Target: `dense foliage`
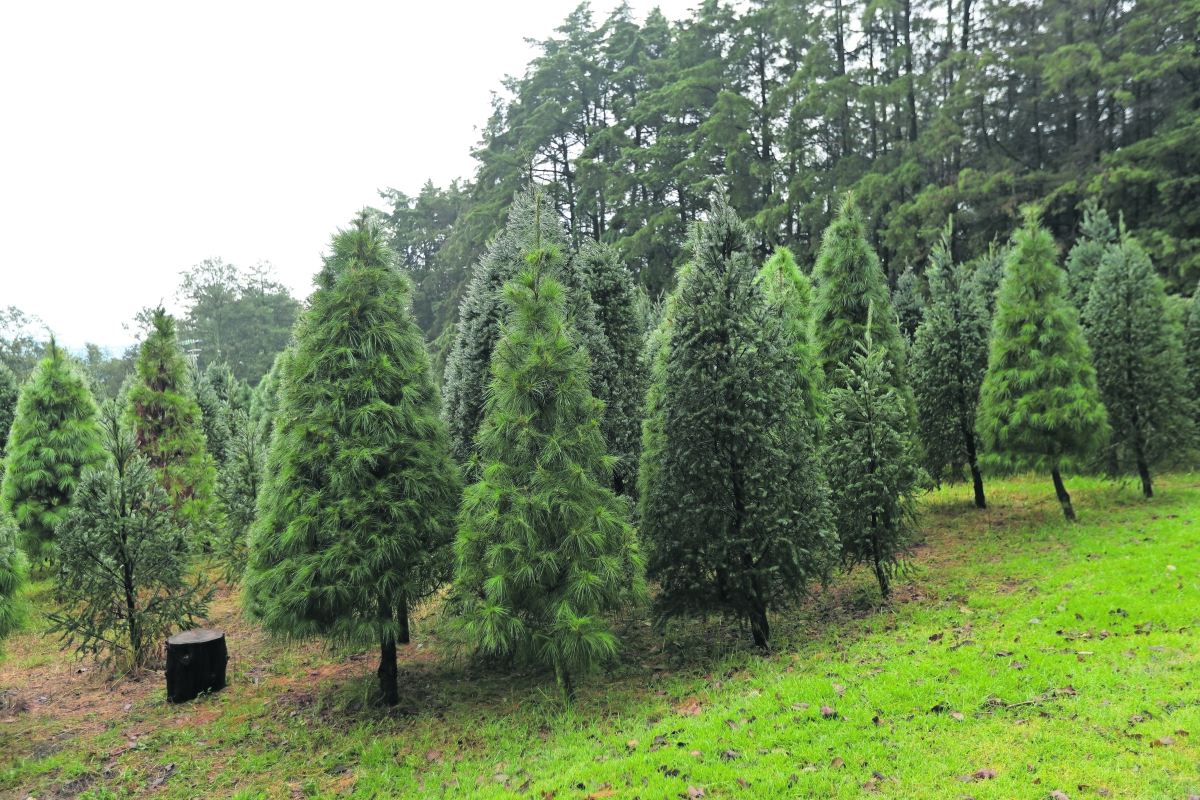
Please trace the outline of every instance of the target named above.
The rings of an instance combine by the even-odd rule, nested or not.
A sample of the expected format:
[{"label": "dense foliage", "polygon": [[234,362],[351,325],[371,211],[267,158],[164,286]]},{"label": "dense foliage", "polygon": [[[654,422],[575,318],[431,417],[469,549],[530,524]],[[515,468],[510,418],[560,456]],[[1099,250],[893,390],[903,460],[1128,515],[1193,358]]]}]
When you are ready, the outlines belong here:
[{"label": "dense foliage", "polygon": [[794,375],[799,384],[798,388],[802,395],[806,414],[819,425],[824,415],[824,377],[813,342],[812,320],[812,293],[810,280],[798,267],[790,250],[780,246],[759,270],[758,280],[768,301],[776,309],[795,354],[797,366]]},{"label": "dense foliage", "polygon": [[103,461],[104,453],[96,420],[97,408],[84,378],[71,362],[65,352],[51,339],[46,348],[47,356],[36,367],[21,393],[6,450],[5,468],[0,495],[0,514],[10,513],[20,527],[22,547],[35,563],[55,558],[54,531],[70,509],[73,496],[84,472]]},{"label": "dense foliage", "polygon": [[105,662],[114,659],[141,668],[161,651],[162,643],[174,627],[185,631],[205,616],[215,590],[202,576],[189,577],[189,537],[177,522],[168,498],[146,458],[137,450],[132,436],[122,424],[119,411],[110,404],[103,411],[103,436],[107,462],[85,473],[75,494],[72,509],[58,529],[57,542],[59,557],[55,586],[59,609],[49,615],[49,633],[56,633],[79,654],[105,655]]},{"label": "dense foliage", "polygon": [[125,411],[126,423],[135,431],[135,444],[154,470],[182,523],[192,526],[193,534],[203,534],[210,513],[216,470],[212,456],[206,450],[202,411],[191,391],[186,364],[177,342],[175,320],[160,307],[153,312],[152,329],[141,344],[136,364],[136,380],[128,395],[128,406]]},{"label": "dense foliage", "polygon": [[257,500],[264,484],[267,446],[244,410],[235,410],[230,416],[230,434],[225,461],[218,474],[216,493],[219,509],[223,517],[221,528],[213,543],[213,551],[224,565],[223,578],[232,583],[241,579],[248,557],[248,538],[250,529],[257,517]]},{"label": "dense foliage", "polygon": [[1116,241],[1117,233],[1105,211],[1097,206],[1093,197],[1086,205],[1078,239],[1068,254],[1064,265],[1067,271],[1067,299],[1081,314],[1089,299],[1092,285],[1101,261],[1111,245]]},{"label": "dense foliage", "polygon": [[398,703],[396,643],[407,643],[409,609],[429,597],[449,575],[454,512],[460,496],[459,472],[448,456],[446,431],[438,416],[438,400],[421,334],[408,307],[409,282],[398,270],[378,228],[368,216],[360,215],[351,228],[336,233],[308,309],[298,324],[292,353],[281,365],[279,404],[257,520],[252,530],[244,596],[247,609],[272,633],[292,638],[324,637],[331,642],[378,643],[381,651],[379,681],[385,704]]},{"label": "dense foliage", "polygon": [[0,641],[21,627],[27,615],[26,605],[20,595],[28,576],[28,561],[19,547],[19,529],[14,519],[7,513],[0,511]]},{"label": "dense foliage", "polygon": [[655,613],[659,619],[721,611],[749,621],[756,645],[770,646],[769,613],[785,608],[804,595],[810,582],[823,577],[836,544],[829,522],[828,488],[822,476],[814,437],[818,426],[808,410],[813,399],[805,396],[818,379],[801,371],[815,367],[802,361],[794,318],[769,300],[757,278],[748,229],[726,203],[718,201],[708,222],[697,225],[690,264],[681,272],[677,292],[664,318],[655,353],[654,382],[645,430],[641,480],[642,530],[650,546],[649,576],[660,584]]},{"label": "dense foliage", "polygon": [[1118,474],[1138,473],[1145,497],[1153,496],[1151,470],[1188,454],[1197,445],[1193,421],[1197,400],[1189,385],[1180,326],[1167,314],[1167,300],[1161,279],[1155,273],[1147,254],[1137,241],[1127,236],[1108,246],[1098,265],[1083,318],[1096,372],[1096,381],[1112,432],[1107,461]]},{"label": "dense foliage", "polygon": [[20,391],[15,374],[5,365],[0,362],[0,478],[3,478],[3,462],[4,450],[16,412]]},{"label": "dense foliage", "polygon": [[1040,225],[1037,208],[1026,209],[1026,225],[1015,233],[997,298],[987,372],[981,390],[976,425],[985,449],[984,464],[1000,471],[1050,471],[1066,519],[1076,519],[1072,505],[1060,472],[1086,464],[1108,440],[1109,428],[1096,386],[1096,374],[1075,311],[1064,298],[1065,274],[1057,264],[1057,248],[1049,232]]},{"label": "dense foliage", "polygon": [[628,506],[609,489],[615,459],[606,454],[601,428],[605,406],[589,391],[590,356],[572,334],[568,314],[570,292],[558,279],[564,260],[549,241],[528,254],[525,268],[505,284],[506,322],[492,359],[492,376],[485,418],[477,437],[481,480],[467,489],[463,500],[456,548],[458,563],[453,605],[455,625],[463,638],[487,655],[520,659],[553,668],[565,700],[572,699],[575,676],[591,671],[616,653],[617,639],[605,614],[642,599],[642,561],[628,516]]}]

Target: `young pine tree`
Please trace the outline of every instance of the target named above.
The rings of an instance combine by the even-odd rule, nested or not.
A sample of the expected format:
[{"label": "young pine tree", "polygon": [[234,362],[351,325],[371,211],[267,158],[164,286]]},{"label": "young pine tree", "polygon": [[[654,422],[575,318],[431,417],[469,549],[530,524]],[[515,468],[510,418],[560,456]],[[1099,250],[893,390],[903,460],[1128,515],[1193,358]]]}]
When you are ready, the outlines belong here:
[{"label": "young pine tree", "polygon": [[1007,246],[997,247],[994,242],[989,245],[989,251],[968,264],[970,290],[975,299],[983,307],[989,326],[995,311],[996,299],[1004,271],[1004,266],[1007,261],[1009,250]]},{"label": "young pine tree", "polygon": [[251,426],[265,446],[271,441],[274,425],[274,419],[278,406],[278,399],[281,382],[281,376],[287,373],[291,350],[290,347],[277,355],[268,373],[260,380],[251,397],[249,407],[249,419]]},{"label": "young pine tree", "polygon": [[1137,241],[1123,234],[1119,242],[1109,245],[1096,271],[1083,319],[1096,370],[1096,381],[1112,432],[1109,462],[1121,473],[1138,472],[1145,497],[1153,497],[1151,469],[1189,452],[1195,445],[1194,427],[1195,401],[1189,383],[1182,342],[1183,332],[1168,316],[1166,292],[1147,255]]},{"label": "young pine tree", "polygon": [[865,342],[869,309],[873,309],[871,336],[875,346],[885,350],[891,384],[898,388],[910,409],[912,405],[906,370],[906,345],[897,324],[886,281],[877,256],[867,240],[860,210],[851,195],[847,195],[831,225],[825,231],[814,272],[817,294],[814,312],[814,327],[821,363],[827,378],[833,379],[841,364],[849,363],[857,351],[855,344]]},{"label": "young pine tree", "polygon": [[104,444],[109,457],[104,465],[88,471],[80,482],[72,509],[58,530],[59,567],[56,578],[57,611],[48,615],[52,625],[48,632],[60,634],[65,646],[74,646],[78,654],[105,655],[107,661],[116,658],[136,668],[145,666],[172,628],[186,629],[205,616],[215,589],[200,576],[189,582],[188,533],[176,522],[168,498],[144,456],[136,448],[131,434],[122,426],[116,404],[108,404],[102,413]]},{"label": "young pine tree", "polygon": [[452,454],[460,464],[467,464],[475,453],[475,436],[485,416],[486,393],[491,381],[491,357],[501,334],[501,324],[506,314],[503,286],[527,268],[527,256],[539,248],[544,257],[553,257],[555,264],[549,265],[565,291],[566,313],[575,342],[586,349],[592,363],[590,388],[594,396],[606,403],[609,397],[608,379],[618,371],[614,355],[596,315],[596,308],[587,289],[587,280],[578,260],[571,257],[568,237],[551,210],[544,209],[544,199],[539,191],[526,191],[515,196],[505,230],[495,237],[474,271],[460,307],[456,338],[447,361],[443,391],[443,415],[449,427]]},{"label": "young pine tree", "polygon": [[3,462],[5,447],[15,415],[20,391],[15,375],[6,365],[0,362],[0,480],[3,475]]},{"label": "young pine tree", "polygon": [[263,485],[266,461],[266,447],[244,410],[235,410],[231,416],[232,424],[227,456],[218,476],[217,497],[223,520],[221,530],[214,543],[214,551],[224,564],[223,579],[230,583],[240,581],[245,569],[248,553],[248,535],[256,516],[257,501]]},{"label": "young pine tree", "polygon": [[[1095,200],[1090,198],[1085,205],[1084,218],[1080,228],[1080,235],[1068,255],[1065,265],[1067,272],[1067,299],[1081,314],[1089,300],[1091,287],[1105,253],[1117,240],[1117,232],[1105,211],[1099,208]],[[1086,327],[1087,319],[1081,320]]]},{"label": "young pine tree", "polygon": [[1192,297],[1186,321],[1184,341],[1189,382],[1190,397],[1196,405],[1196,422],[1200,425],[1200,286],[1198,286]]},{"label": "young pine tree", "polygon": [[907,265],[899,277],[891,297],[901,335],[907,343],[911,344],[924,315],[926,303],[920,291],[917,277],[911,265]]},{"label": "young pine tree", "polygon": [[212,457],[218,469],[224,464],[226,450],[231,436],[227,403],[223,401],[210,380],[208,372],[193,364],[188,369],[190,383],[189,390],[200,410],[200,420],[204,438],[205,451]]},{"label": "young pine tree", "polygon": [[19,530],[14,518],[0,510],[0,643],[6,637],[20,628],[27,616],[27,608],[19,596],[28,576],[28,561],[18,546],[19,538]]},{"label": "young pine tree", "polygon": [[153,311],[151,329],[140,347],[135,367],[137,379],[129,393],[126,420],[135,432],[135,444],[155,471],[181,523],[192,528],[195,535],[208,523],[216,472],[213,457],[206,452],[201,408],[188,391],[187,366],[177,342],[175,319],[160,307]]},{"label": "young pine tree", "polygon": [[632,495],[636,492],[636,479],[641,447],[641,415],[648,378],[646,367],[641,358],[645,340],[644,320],[637,310],[638,296],[633,277],[614,248],[587,240],[582,248],[579,259],[589,293],[596,306],[597,320],[604,333],[612,352],[611,368],[604,377],[608,388],[601,427],[608,454],[618,459],[613,471],[613,488],[616,493]]},{"label": "young pine tree", "polygon": [[768,302],[775,308],[795,352],[798,368],[795,374],[800,383],[799,389],[803,395],[806,415],[819,423],[824,416],[824,378],[813,342],[811,318],[812,308],[812,294],[810,281],[797,265],[790,250],[779,246],[759,271],[757,280]]},{"label": "young pine tree", "polygon": [[885,349],[874,347],[869,329],[865,340],[849,364],[844,364],[837,374],[835,388],[831,391],[828,442],[824,461],[834,496],[834,521],[841,545],[843,563],[850,568],[862,563],[872,565],[883,597],[888,597],[899,554],[906,553],[915,529],[915,496],[921,476],[904,400],[890,380]]},{"label": "young pine tree", "polygon": [[975,426],[980,389],[987,369],[990,322],[986,308],[975,293],[968,273],[962,266],[953,264],[948,245],[949,227],[932,251],[927,273],[930,295],[923,322],[918,329],[912,351],[912,380],[918,415],[918,429],[926,455],[925,467],[930,476],[940,483],[944,478],[961,479],[963,465],[969,467],[974,488],[975,506],[982,509],[987,508],[982,475],[979,465],[979,447]]},{"label": "young pine tree", "polygon": [[574,340],[566,316],[567,292],[556,277],[554,244],[530,251],[527,268],[504,288],[510,313],[494,354],[487,415],[477,437],[482,479],[465,491],[456,546],[458,563],[453,602],[456,624],[463,637],[485,654],[516,658],[554,668],[565,702],[573,698],[575,676],[590,671],[616,652],[617,640],[605,615],[644,597],[641,560],[626,504],[609,489],[614,459],[606,454],[600,428],[604,407],[589,391],[589,356]]},{"label": "young pine tree", "polygon": [[810,581],[824,576],[836,544],[830,522],[828,488],[821,474],[815,441],[816,423],[810,414],[812,387],[818,384],[796,343],[793,313],[769,301],[753,267],[748,230],[723,199],[717,197],[708,222],[697,227],[692,243],[692,260],[682,271],[653,344],[655,361],[641,468],[643,534],[652,545],[648,574],[660,584],[656,615],[659,619],[717,612],[749,620],[755,643],[765,649],[770,643],[769,613],[802,598]]},{"label": "young pine tree", "polygon": [[1095,455],[1110,435],[1105,410],[1099,398],[1090,353],[1079,326],[1077,313],[1063,296],[1064,273],[1057,265],[1057,248],[1049,232],[1039,224],[1039,210],[1028,207],[1024,226],[1016,231],[998,295],[987,371],[981,390],[976,426],[984,447],[984,465],[1007,471],[1050,471],[1066,519],[1075,520],[1075,514],[1060,473]]},{"label": "young pine tree", "polygon": [[0,513],[11,513],[20,528],[23,548],[35,564],[54,558],[55,529],[69,511],[74,493],[84,472],[104,461],[104,452],[96,419],[97,409],[86,380],[72,364],[66,353],[51,339],[46,351],[47,355],[38,365],[22,390],[6,449],[6,467],[0,497]]},{"label": "young pine tree", "polygon": [[422,333],[411,312],[409,280],[394,266],[394,257],[372,219],[364,211],[348,230],[340,230],[333,239],[308,310],[302,317],[280,383],[279,406],[256,523],[252,527],[244,596],[248,611],[272,633],[289,638],[325,637],[329,642],[377,643],[382,654],[378,674],[384,704],[399,703],[396,643],[408,643],[409,610],[431,595],[446,579],[461,479],[450,457]]}]

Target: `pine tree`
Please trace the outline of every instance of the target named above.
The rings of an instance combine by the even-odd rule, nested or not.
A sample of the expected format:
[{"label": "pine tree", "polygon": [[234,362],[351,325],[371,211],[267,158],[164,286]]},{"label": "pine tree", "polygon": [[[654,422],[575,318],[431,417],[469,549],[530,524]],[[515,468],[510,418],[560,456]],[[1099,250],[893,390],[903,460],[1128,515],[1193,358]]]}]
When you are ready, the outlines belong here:
[{"label": "pine tree", "polygon": [[0,362],[0,480],[3,475],[3,461],[6,443],[15,417],[20,391],[15,375],[6,365]]},{"label": "pine tree", "polygon": [[587,350],[592,362],[590,389],[595,397],[606,403],[609,397],[608,379],[617,371],[616,359],[596,316],[596,308],[587,289],[587,281],[578,259],[572,259],[567,236],[539,191],[528,191],[515,196],[506,229],[493,240],[475,270],[459,310],[457,333],[447,364],[443,392],[443,414],[450,429],[452,456],[465,465],[474,453],[474,438],[485,415],[485,395],[490,382],[491,357],[499,338],[505,310],[502,287],[525,268],[528,255],[540,246],[557,260],[551,267],[566,291],[567,313],[576,342]]},{"label": "pine tree", "polygon": [[332,642],[376,642],[380,647],[379,683],[385,705],[399,703],[396,645],[408,642],[409,610],[432,594],[448,576],[455,510],[460,496],[458,470],[448,455],[446,429],[438,417],[438,400],[422,335],[411,312],[409,280],[399,271],[375,221],[364,211],[349,228],[335,234],[308,309],[298,324],[291,354],[281,362],[279,406],[256,523],[252,527],[244,596],[248,609],[271,633],[292,638],[323,637]]},{"label": "pine tree", "polygon": [[931,253],[927,274],[930,296],[923,321],[918,329],[912,351],[912,380],[918,415],[918,429],[926,454],[925,466],[929,475],[939,483],[946,478],[961,479],[963,464],[969,467],[974,488],[975,506],[987,508],[975,426],[980,389],[987,369],[990,320],[985,305],[978,297],[970,275],[964,267],[953,264],[949,251],[949,227]]},{"label": "pine tree", "polygon": [[55,581],[59,608],[48,616],[52,624],[48,632],[60,634],[65,646],[74,646],[78,654],[106,655],[106,661],[117,658],[135,667],[144,667],[173,628],[188,629],[205,616],[215,590],[201,575],[189,581],[188,534],[176,521],[167,496],[145,457],[136,449],[132,435],[123,427],[116,404],[108,404],[102,413],[104,445],[108,455],[106,463],[85,473],[76,492],[73,506],[58,530],[59,566]]},{"label": "pine tree", "polygon": [[0,641],[12,633],[20,629],[27,617],[27,605],[18,597],[28,577],[28,561],[18,546],[19,538],[19,530],[14,518],[0,510]]},{"label": "pine tree", "polygon": [[269,372],[262,378],[252,394],[249,407],[249,417],[252,428],[256,431],[261,441],[265,444],[271,442],[274,424],[274,418],[278,405],[278,398],[282,376],[288,372],[288,362],[291,351],[290,347],[277,355]]},{"label": "pine tree", "polygon": [[812,580],[823,576],[836,545],[830,523],[828,494],[814,440],[816,424],[807,410],[816,376],[808,376],[794,337],[794,310],[782,309],[767,298],[753,268],[748,230],[720,196],[714,200],[708,222],[698,226],[692,244],[693,258],[678,276],[678,285],[653,340],[654,382],[650,390],[641,469],[641,504],[644,534],[651,545],[648,574],[660,584],[656,616],[663,619],[697,613],[724,612],[749,621],[756,645],[770,646],[769,614],[801,598]]},{"label": "pine tree", "polygon": [[152,329],[141,344],[135,367],[137,379],[129,393],[126,420],[135,432],[135,443],[155,471],[181,523],[191,526],[193,534],[199,534],[208,523],[215,477],[215,462],[205,448],[202,412],[197,402],[188,392],[187,366],[177,343],[175,320],[160,307],[153,311]]},{"label": "pine tree", "polygon": [[457,542],[458,567],[453,602],[458,631],[486,655],[517,658],[554,668],[565,702],[573,698],[575,678],[616,653],[618,642],[604,614],[643,599],[641,560],[626,504],[609,489],[614,458],[607,455],[600,427],[605,407],[589,391],[589,355],[572,334],[568,314],[569,292],[557,279],[562,260],[555,243],[535,242],[524,270],[506,285],[504,295],[510,312],[493,357],[487,415],[477,437],[482,479],[465,491]]},{"label": "pine tree", "polygon": [[613,488],[617,494],[633,494],[636,489],[636,478],[641,448],[641,416],[648,379],[647,369],[641,358],[646,333],[637,307],[638,296],[632,273],[621,263],[619,254],[613,248],[588,240],[582,248],[579,259],[589,293],[596,306],[596,315],[612,353],[611,368],[606,376],[607,394],[603,399],[605,408],[601,428],[608,454],[619,459],[613,470]]},{"label": "pine tree", "polygon": [[223,579],[230,583],[239,581],[244,573],[248,554],[248,535],[256,516],[257,501],[263,485],[266,462],[266,446],[244,410],[236,410],[231,414],[232,425],[226,460],[218,474],[217,497],[223,517],[222,529],[214,544],[214,552],[224,565]]},{"label": "pine tree", "polygon": [[1009,252],[1008,246],[997,247],[994,242],[989,245],[988,252],[968,264],[970,277],[971,291],[977,301],[984,309],[989,325],[995,311],[996,300]]},{"label": "pine tree", "polygon": [[1060,473],[1097,454],[1110,434],[1104,407],[1099,398],[1091,356],[1078,322],[1077,313],[1063,296],[1065,273],[1056,265],[1057,247],[1049,232],[1040,225],[1037,207],[1026,208],[1025,226],[1016,231],[997,299],[987,373],[981,391],[976,427],[985,449],[984,465],[1007,471],[1050,471],[1066,519],[1076,518]]},{"label": "pine tree", "polygon": [[924,315],[925,307],[925,298],[921,295],[917,277],[911,265],[907,265],[897,280],[896,287],[892,294],[892,304],[895,311],[900,332],[906,342],[911,344]]},{"label": "pine tree", "polygon": [[0,496],[0,513],[11,513],[21,530],[22,547],[35,564],[54,557],[54,532],[70,508],[71,499],[85,470],[103,463],[104,453],[96,420],[96,405],[83,377],[52,338],[47,347],[47,357],[40,362],[22,390],[6,448],[6,468]]},{"label": "pine tree", "polygon": [[1190,308],[1186,319],[1185,338],[1185,350],[1190,388],[1190,398],[1196,405],[1197,410],[1196,421],[1200,425],[1200,286],[1198,286],[1190,302]]},{"label": "pine tree", "polygon": [[868,310],[873,308],[871,337],[876,346],[885,350],[891,383],[908,398],[905,344],[896,322],[896,316],[890,300],[886,279],[876,254],[867,241],[861,213],[852,196],[848,194],[831,225],[825,231],[814,272],[817,296],[814,311],[814,328],[822,366],[828,379],[833,379],[841,364],[850,362],[856,352],[855,342],[865,342]]},{"label": "pine tree", "polygon": [[796,373],[807,416],[819,424],[824,415],[824,378],[813,342],[811,314],[813,301],[810,281],[797,265],[790,250],[779,246],[758,273],[758,281],[768,302],[776,308],[794,350],[799,367]]},{"label": "pine tree", "polygon": [[1167,297],[1160,278],[1155,273],[1150,259],[1137,241],[1123,234],[1119,242],[1109,245],[1096,270],[1083,319],[1096,370],[1096,381],[1112,432],[1109,461],[1121,473],[1138,472],[1145,497],[1153,497],[1151,468],[1160,466],[1171,458],[1185,455],[1196,444],[1193,421],[1195,406],[1182,345],[1183,333],[1167,312]]},{"label": "pine tree", "polygon": [[193,364],[189,366],[189,389],[199,408],[201,426],[204,436],[205,451],[212,456],[218,469],[224,464],[226,448],[231,437],[227,404],[218,393],[210,380],[208,372]]},{"label": "pine tree", "polygon": [[[1117,241],[1117,233],[1105,211],[1099,208],[1095,200],[1090,198],[1085,205],[1084,218],[1080,228],[1080,236],[1068,255],[1065,265],[1067,272],[1067,299],[1081,314],[1089,300],[1091,286],[1101,262],[1109,247]],[[1081,320],[1086,327],[1087,319]]]},{"label": "pine tree", "polygon": [[885,350],[874,346],[868,327],[866,342],[860,345],[851,362],[840,367],[830,397],[828,444],[824,460],[833,494],[834,520],[841,546],[843,564],[850,568],[862,563],[872,565],[882,596],[887,599],[900,554],[906,553],[914,535],[916,518],[915,495],[921,476],[904,399],[890,380]]}]

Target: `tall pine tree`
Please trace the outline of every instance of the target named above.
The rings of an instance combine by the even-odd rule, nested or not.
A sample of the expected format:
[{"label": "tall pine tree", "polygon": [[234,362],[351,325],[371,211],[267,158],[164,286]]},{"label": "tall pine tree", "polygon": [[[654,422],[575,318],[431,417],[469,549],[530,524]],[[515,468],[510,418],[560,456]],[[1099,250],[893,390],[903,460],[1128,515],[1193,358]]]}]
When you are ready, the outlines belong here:
[{"label": "tall pine tree", "polygon": [[3,475],[3,461],[5,448],[15,415],[20,391],[15,375],[6,365],[0,362],[0,479]]},{"label": "tall pine tree", "polygon": [[140,347],[135,368],[136,380],[128,395],[127,423],[134,429],[136,446],[154,469],[178,517],[197,533],[208,523],[216,472],[213,457],[206,451],[201,408],[189,392],[186,361],[178,346],[175,319],[160,307],[153,311],[151,329]]},{"label": "tall pine tree", "polygon": [[604,615],[643,598],[641,560],[626,506],[609,487],[615,459],[607,454],[600,430],[604,407],[589,391],[589,355],[573,338],[567,316],[568,290],[556,279],[561,258],[554,243],[537,242],[527,257],[527,268],[505,286],[508,319],[494,352],[487,415],[477,437],[482,479],[465,492],[457,542],[458,568],[453,605],[459,631],[484,653],[552,666],[566,702],[573,697],[575,675],[590,671],[616,652],[617,639]]},{"label": "tall pine tree", "polygon": [[990,320],[985,305],[977,296],[969,274],[965,268],[952,262],[949,246],[950,227],[946,231],[931,253],[927,275],[930,297],[912,349],[912,375],[914,395],[918,411],[918,429],[925,451],[927,472],[936,481],[961,478],[964,464],[969,468],[973,482],[975,506],[987,508],[975,425],[980,390],[987,367]]},{"label": "tall pine tree", "polygon": [[811,313],[813,300],[810,279],[800,270],[790,249],[779,246],[759,271],[758,280],[767,299],[776,309],[794,350],[798,366],[796,374],[804,400],[806,414],[819,424],[824,415],[824,378],[813,341]]},{"label": "tall pine tree", "polygon": [[102,463],[105,458],[96,417],[97,407],[85,380],[53,338],[46,347],[47,357],[40,362],[22,390],[7,445],[6,468],[0,493],[0,513],[10,512],[20,528],[23,549],[35,563],[54,558],[54,531],[70,509],[73,494],[84,472]]},{"label": "tall pine tree", "polygon": [[1075,520],[1075,513],[1060,474],[1095,456],[1108,438],[1109,429],[1103,404],[1099,398],[1091,355],[1080,328],[1077,314],[1063,295],[1066,274],[1056,265],[1058,249],[1050,233],[1041,226],[1037,207],[1028,207],[1024,226],[1016,231],[997,298],[987,373],[982,385],[976,425],[985,449],[984,464],[1005,471],[1050,471],[1066,519]]},{"label": "tall pine tree", "polygon": [[606,376],[607,394],[603,399],[605,407],[601,428],[609,455],[619,459],[613,471],[613,488],[619,494],[634,494],[641,447],[641,416],[648,379],[646,367],[641,358],[645,340],[645,331],[642,317],[638,312],[638,294],[632,275],[621,261],[619,254],[614,248],[588,240],[581,249],[579,260],[592,301],[596,304],[596,315],[612,353],[612,367]]},{"label": "tall pine tree", "polygon": [[1186,319],[1185,334],[1185,351],[1190,387],[1190,398],[1196,405],[1197,410],[1196,421],[1200,425],[1200,286],[1198,286],[1190,302],[1190,308]]},{"label": "tall pine tree", "polygon": [[1156,275],[1150,259],[1139,243],[1122,232],[1121,241],[1109,245],[1096,270],[1083,319],[1096,370],[1096,381],[1112,432],[1109,462],[1122,474],[1137,471],[1145,497],[1153,497],[1151,469],[1189,452],[1196,445],[1193,420],[1195,408],[1182,345],[1183,333],[1167,312],[1167,297],[1160,278]]},{"label": "tall pine tree", "polygon": [[272,633],[291,638],[323,637],[333,642],[377,643],[382,654],[378,674],[384,704],[399,703],[396,643],[408,643],[410,608],[429,597],[447,579],[454,518],[460,490],[459,472],[448,454],[446,429],[438,416],[438,399],[421,333],[411,312],[410,287],[373,220],[364,211],[350,227],[335,234],[308,311],[300,318],[291,355],[283,361],[279,406],[257,521],[253,526],[245,581],[247,609]]},{"label": "tall pine tree", "polygon": [[899,277],[892,295],[892,302],[901,334],[907,343],[911,344],[925,313],[925,300],[921,293],[917,276],[911,265],[907,265]]},{"label": "tall pine tree", "polygon": [[228,405],[221,397],[209,378],[209,370],[199,368],[195,363],[189,367],[189,392],[194,398],[200,410],[200,422],[204,435],[206,452],[213,457],[218,469],[224,464],[226,448],[231,437]]},{"label": "tall pine tree", "polygon": [[899,556],[906,552],[915,531],[916,511],[915,496],[921,476],[904,399],[890,379],[885,350],[874,346],[868,325],[866,340],[850,362],[840,367],[829,400],[828,444],[824,461],[834,498],[834,518],[844,564],[849,567],[867,563],[873,568],[882,596],[887,599]]},{"label": "tall pine tree", "polygon": [[[1089,300],[1091,287],[1103,258],[1109,247],[1117,241],[1117,232],[1105,211],[1099,208],[1096,200],[1092,199],[1086,203],[1079,237],[1069,253],[1065,263],[1067,274],[1067,298],[1081,314]],[[1082,319],[1085,326],[1088,320]]]},{"label": "tall pine tree", "polygon": [[708,222],[696,227],[690,263],[680,272],[678,287],[655,337],[656,360],[641,470],[643,531],[652,546],[648,574],[660,583],[656,615],[659,619],[720,611],[749,621],[757,646],[770,646],[769,613],[801,598],[812,580],[823,577],[836,545],[830,523],[828,489],[821,475],[807,391],[817,378],[807,375],[794,338],[794,321],[766,296],[753,268],[748,230],[721,196],[714,201]]},{"label": "tall pine tree", "polygon": [[20,628],[27,616],[27,607],[19,595],[28,577],[28,561],[18,546],[19,538],[19,530],[14,518],[0,509],[0,643],[6,637]]}]

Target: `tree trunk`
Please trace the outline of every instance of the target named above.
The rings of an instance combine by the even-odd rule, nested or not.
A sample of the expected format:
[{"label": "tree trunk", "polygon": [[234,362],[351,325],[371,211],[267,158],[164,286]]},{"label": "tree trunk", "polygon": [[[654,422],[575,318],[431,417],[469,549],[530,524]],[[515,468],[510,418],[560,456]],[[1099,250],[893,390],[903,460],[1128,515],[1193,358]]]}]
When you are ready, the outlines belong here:
[{"label": "tree trunk", "polygon": [[770,651],[770,626],[766,607],[760,598],[753,598],[751,602],[750,619],[755,646],[764,650]]},{"label": "tree trunk", "polygon": [[1070,521],[1075,521],[1076,517],[1072,505],[1070,496],[1065,488],[1059,471],[1057,468],[1052,469],[1052,476],[1058,500],[1062,506],[1065,518]]},{"label": "tree trunk", "polygon": [[379,618],[381,637],[381,656],[378,675],[383,704],[390,707],[399,704],[398,683],[397,652],[395,635],[389,628],[392,621],[391,611],[381,601],[380,605]]},{"label": "tree trunk", "polygon": [[557,682],[563,697],[565,704],[569,705],[575,700],[575,690],[568,667],[563,662],[560,657],[556,657],[554,662]]},{"label": "tree trunk", "polygon": [[961,427],[967,452],[969,465],[973,482],[976,508],[987,509],[982,475],[978,465],[978,459],[975,438],[969,426],[963,422]]},{"label": "tree trunk", "polygon": [[224,632],[217,630],[206,630],[202,629],[178,633],[167,640],[167,657],[165,674],[167,700],[173,703],[186,702],[205,692],[214,692],[224,688],[228,656]]},{"label": "tree trunk", "polygon": [[410,644],[409,614],[408,610],[406,593],[401,593],[399,603],[399,613],[398,620],[400,631],[399,630],[398,644],[405,645]]},{"label": "tree trunk", "polygon": [[[889,583],[884,565],[877,532],[877,520],[875,514],[871,514],[871,525],[873,533],[872,538],[872,544],[874,567],[877,579],[881,592],[881,597],[885,600],[888,598],[890,591]],[[872,465],[872,473],[875,469]]]},{"label": "tree trunk", "polygon": [[1141,443],[1139,442],[1135,444],[1135,455],[1138,472],[1141,480],[1143,493],[1146,498],[1152,498],[1153,494],[1152,479]]}]

